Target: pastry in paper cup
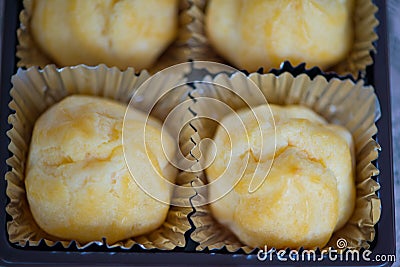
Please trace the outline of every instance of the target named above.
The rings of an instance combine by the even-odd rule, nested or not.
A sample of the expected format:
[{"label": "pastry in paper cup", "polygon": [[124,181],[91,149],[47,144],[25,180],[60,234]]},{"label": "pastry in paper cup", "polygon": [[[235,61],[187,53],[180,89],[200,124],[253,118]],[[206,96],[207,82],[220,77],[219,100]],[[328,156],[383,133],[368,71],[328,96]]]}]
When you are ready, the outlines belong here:
[{"label": "pastry in paper cup", "polygon": [[205,5],[201,2],[197,8],[203,12],[192,12],[193,20],[203,23],[201,27],[193,27],[193,36],[197,36],[193,51],[201,51],[201,53],[193,53],[193,60],[206,60],[222,62],[228,62],[238,68],[251,72],[262,68],[267,72],[272,68],[279,68],[281,63],[288,60],[294,65],[305,62],[309,68],[314,66],[343,75],[352,75],[357,78],[360,72],[364,77],[367,66],[374,63],[370,53],[375,51],[374,42],[378,38],[374,28],[379,24],[375,16],[377,8],[371,0],[338,1],[334,2],[303,1],[295,3],[288,1],[241,1],[209,0]]},{"label": "pastry in paper cup", "polygon": [[21,25],[17,32],[19,43],[17,47],[18,67],[25,67],[38,66],[43,68],[48,64],[55,64],[60,67],[82,64],[95,66],[103,63],[110,67],[116,66],[122,69],[133,66],[136,70],[149,69],[159,70],[174,64],[187,61],[182,43],[184,20],[180,19],[184,9],[178,0],[148,1],[105,1],[101,0],[89,1],[69,1],[23,0],[24,8],[20,14]]},{"label": "pastry in paper cup", "polygon": [[[328,127],[339,127],[333,132],[337,132],[347,140],[351,140],[337,129],[342,128],[351,133],[354,144],[355,199],[354,210],[349,206],[349,213],[344,222],[337,227],[333,226],[327,240],[323,242],[323,246],[338,248],[337,240],[345,239],[347,248],[353,249],[369,248],[369,242],[374,241],[375,231],[374,226],[380,218],[380,201],[376,193],[380,185],[373,179],[379,172],[372,162],[377,159],[380,147],[372,137],[378,132],[374,122],[380,117],[380,109],[374,90],[371,86],[365,86],[362,81],[356,83],[349,79],[341,80],[335,77],[328,80],[322,75],[317,75],[311,79],[305,72],[295,77],[286,71],[277,76],[271,73],[267,74],[252,73],[246,77],[242,73],[238,72],[232,75],[222,74],[206,78],[208,86],[199,86],[193,94],[193,99],[199,99],[205,97],[215,99],[229,105],[240,118],[240,110],[246,107],[259,106],[259,100],[253,96],[258,94],[254,88],[258,88],[269,104],[284,106],[296,105],[306,107],[320,116],[322,120],[334,125]],[[190,218],[196,227],[190,238],[199,244],[196,250],[216,250],[225,248],[230,252],[244,251],[246,253],[252,252],[259,244],[251,246],[242,242],[231,230],[216,221],[210,208],[214,205],[203,205],[210,202],[204,199],[211,198],[216,203],[227,197],[230,193],[217,200],[210,192],[198,192],[198,196],[191,199],[196,211]],[[289,160],[292,154],[301,162],[305,155],[297,152],[288,154],[278,149],[282,130],[277,130],[275,137],[278,143],[276,153]],[[232,220],[255,224],[264,215],[250,216],[251,212],[242,207],[247,215],[237,216]],[[201,114],[207,109],[213,109],[212,105],[206,105],[201,101],[194,101],[191,107],[197,114]],[[203,176],[193,183],[193,188],[199,188],[208,182]],[[271,226],[268,231],[279,239],[280,234],[283,238],[288,234],[281,231],[273,232],[277,228]],[[304,247],[312,249],[325,249],[317,244],[304,243]],[[230,219],[229,203],[224,204],[225,209],[223,218]],[[215,126],[201,138],[214,138]],[[239,181],[232,190],[246,190],[247,186],[241,186]],[[257,213],[257,203],[261,205],[266,203],[255,201],[251,211]],[[211,125],[199,119],[197,123],[204,128]],[[276,162],[277,166],[286,170],[289,165],[282,163]],[[221,112],[219,118],[223,123],[228,113]],[[231,147],[235,146],[234,140],[239,131],[235,131],[231,140]],[[313,128],[310,126],[299,132],[306,134]],[[309,150],[307,155],[314,158],[315,162],[310,164],[319,164],[317,160]],[[296,166],[296,162],[291,170],[301,170],[304,166]],[[303,245],[286,245],[294,249],[299,249]],[[290,151],[297,141],[294,139],[290,143]],[[339,204],[346,200],[339,194]],[[217,153],[218,161],[226,157]],[[229,88],[230,93],[224,93],[222,88]],[[274,175],[274,162],[269,174]],[[227,130],[234,123],[225,123]],[[253,152],[250,157],[258,158],[258,154]],[[352,165],[352,159],[347,157],[348,164]],[[323,138],[324,134],[320,132],[317,138]],[[236,208],[245,204],[243,199]],[[264,183],[274,183],[266,178]],[[244,97],[247,102],[237,100]],[[227,177],[233,176],[227,170]],[[297,116],[301,116],[301,112],[296,112]],[[248,196],[257,194],[257,190]],[[275,131],[270,131],[272,138]],[[318,225],[319,230],[325,225]],[[281,209],[290,208],[284,205]],[[206,176],[211,174],[206,170]],[[232,156],[236,153],[233,148]],[[269,218],[276,218],[272,214]],[[286,219],[292,221],[291,216]],[[285,213],[279,210],[278,214]],[[218,215],[220,221],[222,217]]]},{"label": "pastry in paper cup", "polygon": [[[133,201],[133,198],[144,200],[138,212],[143,208],[150,196],[140,190],[131,179],[122,153],[121,134],[117,125],[122,126],[127,105],[137,90],[150,77],[145,70],[138,74],[131,67],[122,72],[116,68],[109,68],[104,65],[89,67],[83,65],[58,69],[52,64],[42,70],[33,67],[25,71],[20,69],[12,79],[13,87],[10,93],[12,97],[10,108],[16,112],[8,117],[12,128],[8,133],[10,140],[9,149],[13,155],[7,162],[11,169],[6,175],[7,183],[6,193],[10,200],[6,209],[11,218],[7,225],[10,242],[23,246],[37,246],[43,243],[50,247],[60,243],[65,249],[74,242],[79,250],[93,244],[129,249],[136,245],[144,249],[154,249],[168,250],[185,246],[185,232],[191,228],[187,216],[192,210],[189,205],[189,196],[176,195],[170,191],[172,199],[175,203],[187,203],[180,206],[170,206],[164,203],[158,204],[164,211],[160,213],[166,221],[153,224],[152,229],[136,234],[128,232],[122,235],[116,230],[124,224],[129,225],[129,215],[135,209],[129,209],[128,203],[114,206],[116,214],[98,208],[112,209],[114,199]],[[159,119],[178,103],[173,101],[160,102],[160,106],[151,115]],[[94,227],[79,238],[79,230],[86,221],[90,225],[91,218],[107,218],[108,213],[110,218],[97,223],[99,228]],[[154,83],[149,97],[141,98],[141,104],[146,106],[163,90]],[[174,170],[168,176],[184,187],[180,174],[175,178]],[[165,168],[173,170],[164,160],[160,160],[160,172],[164,173]],[[91,233],[105,230],[110,240],[102,238]],[[150,127],[158,127],[159,123],[150,119],[149,123]],[[65,210],[57,215],[57,206],[60,202],[59,211]],[[120,224],[113,221],[121,216]],[[126,145],[133,145],[128,137]],[[93,206],[85,214],[85,207]],[[68,222],[75,226],[68,230]],[[34,139],[29,150],[32,133]],[[120,181],[112,180],[122,175]],[[155,159],[160,159],[160,155],[153,155]],[[183,96],[174,96],[175,101]],[[126,123],[132,123],[128,116]],[[141,118],[136,112],[135,119]],[[130,188],[134,191],[123,193]],[[140,142],[142,138],[137,138],[135,142]],[[102,175],[95,174],[100,170]],[[122,169],[116,170],[120,164]]]}]

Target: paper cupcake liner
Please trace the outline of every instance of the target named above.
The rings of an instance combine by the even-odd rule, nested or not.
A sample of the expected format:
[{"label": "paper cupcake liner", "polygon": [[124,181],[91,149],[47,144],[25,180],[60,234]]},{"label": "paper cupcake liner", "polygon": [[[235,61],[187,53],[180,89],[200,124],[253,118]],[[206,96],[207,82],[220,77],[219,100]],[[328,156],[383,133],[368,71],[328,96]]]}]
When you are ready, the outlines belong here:
[{"label": "paper cupcake liner", "polygon": [[204,60],[216,62],[221,62],[225,61],[214,52],[209,45],[207,38],[205,38],[203,14],[207,0],[180,0],[179,23],[179,28],[177,40],[174,42],[160,58],[156,65],[150,69],[151,74],[176,64],[196,60]]},{"label": "paper cupcake liner", "polygon": [[186,36],[185,41],[189,48],[189,59],[194,60],[205,60],[217,62],[223,62],[223,59],[220,57],[212,49],[205,34],[204,23],[204,11],[208,0],[185,0],[188,7],[183,15],[188,22],[185,26]]},{"label": "paper cupcake liner", "polygon": [[[195,91],[193,98],[206,97],[219,100],[229,105],[235,110],[245,107],[235,100],[234,94],[221,93],[214,84],[231,89],[240,96],[249,96],[248,104],[253,104],[251,97],[254,93],[254,87],[251,88],[246,80],[250,79],[257,85],[269,103],[282,105],[291,104],[298,104],[308,107],[325,118],[328,122],[344,126],[352,133],[355,147],[356,175],[356,200],[355,209],[351,217],[345,226],[334,233],[326,247],[338,248],[336,243],[339,238],[345,238],[347,242],[347,247],[356,249],[369,248],[369,242],[374,240],[375,234],[374,226],[379,220],[381,211],[380,200],[376,193],[379,189],[379,184],[372,178],[380,173],[372,162],[377,159],[380,146],[373,138],[377,131],[375,123],[380,118],[380,107],[372,86],[364,86],[362,81],[355,83],[350,79],[341,80],[337,78],[327,79],[319,74],[312,79],[306,74],[301,74],[295,77],[286,71],[278,76],[274,74],[265,74],[253,73],[246,77],[241,73],[236,73],[232,75],[221,74],[213,78],[209,77],[205,79],[212,83]],[[217,222],[212,216],[209,206],[200,204],[208,196],[201,192],[197,192],[197,196],[191,199],[196,211],[190,218],[195,228],[190,237],[199,244],[195,250],[217,250],[225,248],[230,252],[237,252],[241,250],[245,253],[251,253],[255,249],[242,243],[226,228]],[[202,110],[213,108],[200,101],[193,101],[191,109],[201,114]],[[192,182],[193,186],[205,185],[205,179],[198,179]],[[213,136],[213,128],[206,133],[205,137]],[[208,128],[199,121],[199,128]],[[225,115],[220,113],[221,118]]]},{"label": "paper cupcake liner", "polygon": [[[8,106],[16,112],[8,117],[12,128],[7,134],[10,139],[9,150],[13,155],[6,162],[12,168],[6,175],[7,184],[6,193],[10,200],[5,210],[12,218],[7,224],[7,228],[10,242],[23,247],[44,244],[51,247],[59,243],[65,248],[69,248],[74,242],[79,250],[94,244],[105,245],[110,248],[118,247],[124,249],[131,249],[135,244],[144,249],[152,249],[171,250],[177,247],[185,247],[185,232],[191,228],[187,216],[193,210],[188,203],[191,196],[174,196],[175,202],[186,203],[186,207],[171,206],[164,224],[159,228],[148,234],[109,244],[104,240],[99,240],[87,243],[80,243],[75,241],[61,240],[48,234],[41,230],[34,220],[26,197],[24,180],[25,168],[33,126],[37,118],[49,107],[71,94],[80,94],[98,96],[116,100],[124,103],[128,103],[136,89],[147,80],[149,75],[145,70],[137,75],[131,67],[122,72],[116,68],[109,68],[104,65],[100,65],[96,67],[88,67],[83,65],[58,69],[53,65],[49,65],[42,70],[36,67],[18,71],[12,78],[13,87],[11,91],[12,100]],[[155,116],[160,117],[187,96],[174,96],[173,101],[161,104],[155,112]],[[143,105],[159,96],[160,91],[154,82],[148,96],[143,101]],[[186,184],[180,173],[177,178],[177,183],[189,188],[190,184]]]},{"label": "paper cupcake liner", "polygon": [[[354,41],[353,46],[346,59],[326,71],[332,71],[342,75],[346,75],[350,74],[357,79],[361,73],[361,77],[365,77],[366,71],[366,67],[373,63],[373,59],[370,53],[377,53],[373,43],[379,38],[375,31],[379,23],[375,16],[378,9],[372,0],[355,0],[355,5],[353,18],[354,26]],[[193,42],[189,43],[191,50],[191,60],[203,60],[214,61],[229,64],[228,62],[219,56],[213,48],[206,35],[205,30],[205,21],[207,0],[201,1],[185,0],[196,6],[188,14],[193,22],[190,28]],[[266,72],[270,71],[264,66],[258,66]]]},{"label": "paper cupcake liner", "polygon": [[186,14],[191,7],[186,1],[180,0],[179,5],[179,19],[178,23],[179,27],[176,41],[166,50],[156,63],[150,70],[151,73],[155,73],[161,70],[176,64],[181,63],[187,62],[190,58],[190,49],[188,45],[188,41],[190,37],[188,32],[187,25],[191,23],[190,17]]},{"label": "paper cupcake liner", "polygon": [[[30,22],[32,14],[34,0],[23,0],[23,9],[20,14],[20,27],[17,31],[18,43],[16,55],[20,59],[17,64],[18,67],[23,67],[27,68],[35,66],[38,66],[42,68],[49,64],[56,64],[47,56],[45,52],[40,49],[36,44],[31,34],[30,27]],[[168,67],[180,63],[187,62],[190,58],[189,54],[190,54],[188,43],[189,38],[187,31],[187,26],[190,22],[190,18],[188,17],[187,13],[191,5],[187,5],[186,1],[179,0],[178,27],[178,33],[175,41],[171,43],[149,70],[151,74]]]},{"label": "paper cupcake liner", "polygon": [[38,66],[43,68],[47,65],[52,63],[50,59],[38,48],[32,38],[31,33],[29,27],[31,15],[33,8],[33,0],[24,0],[23,3],[24,8],[21,12],[19,16],[20,22],[20,27],[17,31],[17,36],[19,43],[17,46],[16,56],[20,59],[17,63],[17,67],[23,67],[28,68],[34,66]]}]

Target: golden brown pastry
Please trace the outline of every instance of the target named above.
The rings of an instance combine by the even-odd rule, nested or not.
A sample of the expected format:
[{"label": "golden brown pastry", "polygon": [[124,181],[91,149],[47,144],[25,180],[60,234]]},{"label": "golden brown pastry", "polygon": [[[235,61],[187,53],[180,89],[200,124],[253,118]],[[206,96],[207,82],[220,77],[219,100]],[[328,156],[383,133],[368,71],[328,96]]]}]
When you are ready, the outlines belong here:
[{"label": "golden brown pastry", "polygon": [[351,49],[353,41],[353,0],[337,0],[331,1],[311,0],[209,0],[206,15],[206,33],[211,43],[218,53],[238,68],[254,71],[261,67],[270,68],[278,68],[283,61],[288,60],[294,65],[304,62],[309,66],[317,66],[326,69],[343,60]]},{"label": "golden brown pastry", "polygon": [[75,0],[34,0],[34,7],[30,27],[33,38],[42,51],[59,66],[68,66],[80,64],[93,65],[104,63],[109,66],[116,66],[122,69],[133,67],[137,69],[142,69],[150,67],[173,40],[177,32],[177,24],[178,0],[172,0]]},{"label": "golden brown pastry", "polygon": [[[84,242],[99,240],[105,237],[108,243],[147,233],[157,228],[165,221],[170,206],[154,199],[141,190],[129,173],[124,156],[121,136],[123,120],[126,109],[126,105],[102,98],[86,96],[69,96],[42,114],[35,124],[32,136],[27,166],[25,183],[27,196],[34,219],[41,228],[48,233],[59,238]],[[134,162],[130,162],[130,166],[134,171],[135,179],[142,180],[152,187],[152,191],[169,199],[172,191],[159,181],[163,178],[173,182],[177,171],[169,165],[162,149],[160,133],[161,125],[151,117],[146,127],[147,137],[151,139],[145,152],[139,142],[143,142],[143,129],[146,117],[138,111],[133,111],[133,118],[125,120],[124,126],[130,134],[124,138],[126,152]],[[163,145],[172,145],[172,139],[166,134],[163,141]],[[148,157],[152,160],[155,170],[149,162]],[[140,168],[132,167],[139,164]]]},{"label": "golden brown pastry", "polygon": [[[341,126],[327,124],[325,120],[308,108],[299,106],[281,106],[270,105],[272,114],[266,104],[253,109],[254,114],[248,110],[237,111],[238,118],[235,114],[227,115],[220,123],[226,127],[227,131],[221,127],[217,129],[214,139],[217,150],[215,160],[206,171],[207,178],[210,184],[209,198],[215,199],[229,191],[225,196],[210,204],[213,215],[221,223],[226,226],[245,244],[255,247],[298,248],[302,246],[306,248],[323,247],[329,240],[333,232],[345,224],[353,212],[355,201],[355,188],[352,152],[353,144],[351,134]],[[253,176],[256,182],[266,178],[256,192],[251,193],[250,186]],[[242,122],[248,134],[239,134]],[[241,173],[243,178],[235,184]]]}]

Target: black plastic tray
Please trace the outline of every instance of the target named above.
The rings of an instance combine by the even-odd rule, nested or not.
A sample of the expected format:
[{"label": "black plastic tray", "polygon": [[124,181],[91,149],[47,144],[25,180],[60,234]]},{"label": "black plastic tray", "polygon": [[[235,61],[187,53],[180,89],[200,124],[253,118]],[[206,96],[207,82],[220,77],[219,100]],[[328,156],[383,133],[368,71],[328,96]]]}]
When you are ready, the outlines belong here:
[{"label": "black plastic tray", "polygon": [[[1,47],[0,108],[0,229],[0,265],[84,265],[94,264],[99,265],[268,265],[266,264],[301,266],[307,265],[318,266],[326,265],[331,266],[390,266],[391,262],[360,261],[356,262],[337,261],[333,262],[328,259],[314,262],[310,261],[303,262],[279,261],[275,258],[274,262],[266,261],[259,261],[256,255],[233,254],[223,250],[216,252],[208,251],[198,252],[194,251],[195,244],[187,237],[188,245],[184,248],[171,251],[160,251],[156,250],[146,251],[136,247],[128,251],[95,246],[79,251],[75,248],[63,249],[60,245],[50,249],[45,246],[22,248],[12,244],[8,241],[6,221],[10,219],[5,210],[7,203],[5,173],[9,170],[5,160],[10,156],[8,149],[9,140],[5,132],[11,128],[8,122],[8,116],[11,112],[7,106],[10,101],[11,77],[17,70],[15,54],[17,42],[16,31],[19,26],[18,16],[22,6],[22,0],[0,0],[3,12],[0,18]],[[373,55],[374,64],[367,69],[366,83],[374,86],[381,105],[381,117],[377,123],[378,131],[376,138],[382,148],[376,164],[380,171],[377,180],[381,187],[378,193],[381,200],[382,210],[380,220],[376,226],[376,236],[371,245],[371,260],[376,255],[395,255],[394,205],[392,158],[392,150],[390,92],[389,81],[386,13],[386,0],[375,0],[375,4],[380,8],[376,16],[380,23],[377,29],[379,39],[376,43],[377,53]],[[311,76],[315,75],[312,70],[307,74]]]}]

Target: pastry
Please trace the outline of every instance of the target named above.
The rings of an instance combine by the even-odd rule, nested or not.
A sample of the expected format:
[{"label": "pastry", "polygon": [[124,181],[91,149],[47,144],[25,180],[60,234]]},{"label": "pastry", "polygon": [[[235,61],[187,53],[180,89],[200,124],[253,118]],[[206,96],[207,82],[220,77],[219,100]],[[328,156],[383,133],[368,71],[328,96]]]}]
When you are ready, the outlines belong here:
[{"label": "pastry", "polygon": [[[223,225],[229,228],[244,244],[254,247],[297,248],[301,247],[308,248],[323,247],[329,240],[333,232],[341,227],[347,222],[353,211],[355,203],[355,189],[353,153],[353,141],[350,133],[344,127],[329,124],[321,117],[308,108],[299,106],[280,106],[270,105],[271,111],[267,105],[262,105],[251,110],[241,110],[222,119],[221,124],[226,128],[218,127],[214,139],[217,152],[214,162],[205,170],[209,184],[209,197],[216,200],[210,204],[213,216]],[[255,177],[256,182],[264,180],[255,192],[250,185]],[[242,135],[241,124],[248,132]]]},{"label": "pastry", "polygon": [[309,66],[318,66],[325,70],[346,58],[353,44],[353,0],[338,0],[332,1],[306,0],[210,0],[206,9],[205,27],[208,38],[215,49],[221,56],[237,67],[249,71],[257,71],[261,66],[267,69],[278,68],[283,61],[288,60],[294,65],[304,62]]},{"label": "pastry", "polygon": [[[126,165],[122,143],[122,125],[127,106],[113,101],[97,97],[76,95],[67,97],[44,112],[36,122],[33,131],[26,170],[25,184],[27,197],[32,214],[39,227],[49,234],[63,240],[76,240],[80,242],[98,241],[105,237],[109,245],[117,241],[151,232],[160,226],[165,221],[170,205],[161,202],[145,193],[134,180],[141,180],[152,187],[152,191],[168,200],[172,192],[159,179],[166,179],[173,183],[177,172],[169,163],[163,152],[161,142],[161,124],[151,117],[145,127],[149,140],[146,152],[140,144],[143,140],[143,128],[147,117],[139,111],[132,111],[133,116],[124,121],[124,126],[130,134],[124,138],[125,151],[134,162],[130,162],[130,167],[140,164],[140,168],[133,168],[134,181]],[[172,145],[172,138],[168,135],[163,135],[163,145]],[[169,149],[172,158],[174,149]]]},{"label": "pastry", "polygon": [[30,28],[34,41],[41,50],[45,54],[59,66],[69,66],[81,64],[96,65],[103,63],[110,67],[116,66],[122,69],[133,67],[140,70],[151,66],[174,39],[177,33],[178,7],[178,0],[98,0],[34,0]]}]

